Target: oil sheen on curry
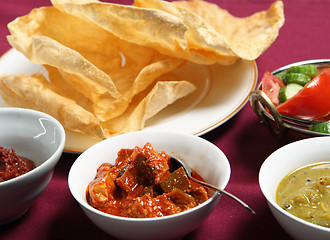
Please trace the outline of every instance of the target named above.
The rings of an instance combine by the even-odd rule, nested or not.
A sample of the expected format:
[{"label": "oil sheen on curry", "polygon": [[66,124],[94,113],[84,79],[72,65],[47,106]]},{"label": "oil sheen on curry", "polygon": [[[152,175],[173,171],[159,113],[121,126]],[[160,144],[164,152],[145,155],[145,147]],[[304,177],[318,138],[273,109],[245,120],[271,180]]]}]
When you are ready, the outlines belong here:
[{"label": "oil sheen on curry", "polygon": [[[118,216],[134,218],[151,218],[167,216],[181,212],[192,208],[206,201],[210,196],[209,190],[202,186],[189,180],[183,168],[175,165],[175,161],[172,161],[170,156],[163,152],[159,153],[155,151],[150,143],[146,143],[143,148],[137,147],[133,149],[122,149],[118,152],[115,166],[108,163],[103,163],[97,170],[96,178],[88,184],[86,195],[87,200],[90,205],[99,210],[106,213]],[[195,171],[193,177],[203,180]]]},{"label": "oil sheen on curry", "polygon": [[297,169],[287,175],[279,184],[276,195],[276,201],[281,207],[290,213],[302,219],[312,223],[326,227],[330,227],[330,161],[326,161],[324,162],[319,162],[307,165]]}]

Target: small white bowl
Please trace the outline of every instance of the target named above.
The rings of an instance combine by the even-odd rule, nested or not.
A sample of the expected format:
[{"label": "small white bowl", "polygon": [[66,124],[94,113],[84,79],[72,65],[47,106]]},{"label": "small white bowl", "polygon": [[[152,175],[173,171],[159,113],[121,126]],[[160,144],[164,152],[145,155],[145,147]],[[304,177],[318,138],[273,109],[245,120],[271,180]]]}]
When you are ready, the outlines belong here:
[{"label": "small white bowl", "polygon": [[65,133],[61,124],[54,118],[44,113],[34,110],[19,108],[0,108],[0,146],[6,148],[13,148],[17,155],[30,159],[35,163],[36,168],[25,174],[9,180],[0,183],[0,225],[14,221],[23,215],[33,204],[46,187],[51,179],[55,165],[56,165],[63,151],[65,140]]},{"label": "small white bowl", "polygon": [[259,184],[262,192],[266,199],[272,213],[284,230],[294,238],[304,240],[314,239],[321,240],[330,240],[330,228],[324,227],[310,223],[295,216],[282,209],[276,202],[275,197],[277,187],[281,180],[289,173],[297,168],[311,163],[330,160],[330,137],[316,137],[298,141],[287,145],[279,149],[273,153],[266,159],[261,168],[259,174]]},{"label": "small white bowl", "polygon": [[86,190],[88,185],[95,177],[97,168],[104,162],[109,162],[114,164],[119,150],[123,148],[133,148],[136,146],[142,147],[149,141],[157,152],[164,151],[173,157],[179,156],[185,161],[208,182],[221,188],[225,188],[230,178],[230,165],[225,155],[219,148],[207,141],[199,137],[182,133],[174,132],[146,130],[116,136],[98,143],[85,151],[79,156],[70,169],[68,180],[70,191],[90,220],[102,230],[111,235],[121,239],[176,239],[185,235],[195,229],[206,219],[217,204],[220,198],[220,194],[214,194],[210,199],[196,207],[181,213],[169,216],[157,218],[130,218],[120,217],[104,213],[97,210],[89,205],[86,200]]}]

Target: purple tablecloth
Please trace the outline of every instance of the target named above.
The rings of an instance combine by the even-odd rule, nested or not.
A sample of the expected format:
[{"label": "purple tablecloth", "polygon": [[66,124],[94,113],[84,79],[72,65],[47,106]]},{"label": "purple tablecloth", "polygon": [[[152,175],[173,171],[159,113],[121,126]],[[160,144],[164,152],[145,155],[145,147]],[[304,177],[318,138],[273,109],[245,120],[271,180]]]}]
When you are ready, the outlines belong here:
[{"label": "purple tablecloth", "polygon": [[[251,214],[234,201],[226,197],[222,198],[215,210],[199,228],[187,235],[184,239],[234,239],[269,239],[291,239],[282,229],[272,215],[258,185],[258,172],[264,160],[275,150],[288,143],[304,137],[297,134],[290,134],[281,140],[277,140],[265,126],[261,125],[248,102],[239,113],[222,125],[210,132],[202,136],[216,145],[226,154],[230,162],[232,172],[230,180],[226,189],[239,197],[249,204],[257,212],[256,216]],[[82,211],[70,193],[67,182],[68,171],[78,155],[64,153],[55,169],[53,178],[43,194],[25,216],[13,223],[0,227],[0,239],[112,239],[108,235],[95,227]],[[266,52],[256,60],[258,68],[259,80],[265,71],[272,70],[293,62],[312,59],[330,58],[330,29],[330,0],[284,0],[286,22],[280,31],[278,38]],[[7,24],[15,18],[26,14],[35,7],[50,5],[50,1],[42,0],[1,0],[0,5],[0,55],[4,54],[10,47],[5,37],[8,35]],[[244,17],[259,11],[268,9],[273,0],[228,0],[216,1],[211,1],[226,9],[232,14],[239,17]]]}]

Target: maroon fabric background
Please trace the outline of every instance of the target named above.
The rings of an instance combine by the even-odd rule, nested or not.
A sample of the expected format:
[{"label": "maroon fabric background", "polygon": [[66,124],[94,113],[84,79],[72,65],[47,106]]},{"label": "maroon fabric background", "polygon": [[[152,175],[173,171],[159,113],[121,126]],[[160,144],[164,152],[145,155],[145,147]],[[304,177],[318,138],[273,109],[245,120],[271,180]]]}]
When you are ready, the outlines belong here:
[{"label": "maroon fabric background", "polygon": [[[248,102],[241,111],[224,124],[202,137],[216,144],[228,157],[231,165],[232,172],[230,181],[226,189],[239,197],[249,204],[258,214],[252,215],[233,200],[223,197],[214,211],[202,225],[183,239],[199,239],[219,239],[233,240],[242,239],[291,239],[282,229],[273,217],[261,192],[258,183],[258,173],[262,163],[273,151],[286,144],[304,137],[297,134],[290,133],[285,139],[279,140],[275,139],[266,127],[262,126]],[[67,183],[68,172],[77,155],[64,153],[55,169],[54,175],[50,183],[40,198],[24,217],[13,223],[0,227],[0,239],[113,239],[92,224],[82,211],[71,195]],[[293,62],[312,59],[330,58],[330,29],[330,0],[284,0],[286,21],[277,39],[269,49],[256,60],[258,68],[259,79],[265,71],[272,70]],[[6,39],[8,34],[7,23],[19,16],[26,14],[35,7],[50,5],[50,1],[42,0],[1,0],[0,5],[0,56],[11,48]],[[244,17],[259,11],[268,9],[273,0],[226,0],[216,1],[211,1],[226,9],[235,16]],[[127,3],[132,1],[115,1],[118,2]]]}]

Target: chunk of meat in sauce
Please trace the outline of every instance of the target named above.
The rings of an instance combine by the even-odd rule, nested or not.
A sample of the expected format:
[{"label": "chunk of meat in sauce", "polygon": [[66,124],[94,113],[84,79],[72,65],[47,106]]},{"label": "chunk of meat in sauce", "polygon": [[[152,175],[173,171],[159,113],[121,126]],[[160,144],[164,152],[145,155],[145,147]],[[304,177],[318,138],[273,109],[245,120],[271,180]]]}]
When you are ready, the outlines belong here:
[{"label": "chunk of meat in sauce", "polygon": [[178,212],[177,208],[170,198],[164,195],[160,195],[154,198],[149,194],[144,195],[144,196],[136,198],[134,202],[131,203],[129,208],[128,208],[126,213],[126,217],[136,217],[140,218],[155,217],[160,217],[174,214]]},{"label": "chunk of meat in sauce", "polygon": [[142,153],[138,152],[135,156],[134,160],[131,163],[126,170],[116,181],[117,185],[126,192],[130,194],[135,197],[141,196],[145,192],[145,188],[154,184],[154,180],[155,176],[151,168],[147,163],[147,159]]},{"label": "chunk of meat in sauce", "polygon": [[96,207],[101,207],[107,204],[109,201],[114,199],[114,192],[116,191],[116,187],[114,182],[112,178],[109,173],[109,172],[105,171],[102,171],[102,169],[107,169],[102,167],[99,168],[100,172],[98,172],[97,177],[96,179],[89,184],[89,192],[90,196],[94,196],[90,199],[92,204]]},{"label": "chunk of meat in sauce", "polygon": [[208,193],[204,187],[198,186],[198,187],[190,189],[189,192],[190,195],[195,199],[198,204],[202,203],[209,199]]},{"label": "chunk of meat in sauce", "polygon": [[178,212],[181,212],[197,206],[196,200],[190,195],[179,189],[175,188],[170,192],[165,195],[168,196],[179,210]]},{"label": "chunk of meat in sauce", "polygon": [[169,170],[169,166],[168,163],[170,160],[170,156],[169,156],[164,152],[159,153],[155,151],[154,150],[150,143],[147,143],[142,150],[143,154],[145,155],[148,160],[147,163],[151,168],[155,175],[155,184],[159,184],[162,180],[170,174],[168,170]]}]

